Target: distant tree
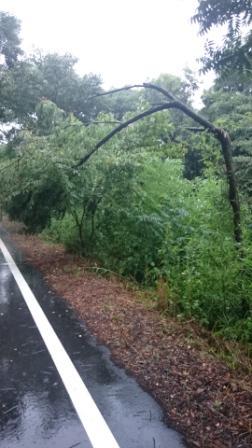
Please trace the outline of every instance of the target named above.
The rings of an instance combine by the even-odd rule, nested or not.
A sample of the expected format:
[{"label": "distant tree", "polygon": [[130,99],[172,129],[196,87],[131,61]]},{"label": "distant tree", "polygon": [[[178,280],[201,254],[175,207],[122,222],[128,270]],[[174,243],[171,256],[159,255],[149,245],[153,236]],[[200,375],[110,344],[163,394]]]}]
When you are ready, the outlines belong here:
[{"label": "distant tree", "polygon": [[33,57],[32,61],[39,70],[42,76],[44,82],[43,89],[43,96],[56,104],[60,108],[67,112],[71,112],[82,121],[88,123],[91,119],[95,118],[100,111],[105,109],[103,105],[104,101],[95,99],[91,100],[89,99],[102,91],[101,86],[102,81],[100,77],[94,74],[89,74],[82,77],[77,74],[75,70],[75,65],[78,60],[70,54],[61,55],[55,54],[47,54],[43,56],[38,54]]},{"label": "distant tree", "polygon": [[[21,42],[19,37],[20,29],[20,24],[17,18],[4,12],[0,12],[0,122],[7,123],[21,122],[25,118],[33,113],[36,104],[41,93],[42,80],[38,72],[25,58],[19,59],[23,52],[20,47]],[[14,134],[11,131],[10,135]]]},{"label": "distant tree", "polygon": [[2,61],[0,58],[0,66],[5,65],[8,67],[12,67],[18,59],[18,56],[22,54],[22,50],[20,48],[20,44],[21,42],[19,36],[20,29],[20,25],[19,21],[15,17],[4,12],[0,11],[0,56],[2,57]]},{"label": "distant tree", "polygon": [[[30,58],[24,57],[19,60],[18,55],[24,54],[20,48],[20,40],[19,36],[20,28],[19,22],[15,17],[0,11],[0,122],[5,124],[0,134],[2,138],[12,138],[15,133],[15,124],[30,127],[36,120],[36,106],[43,97],[55,103],[59,108],[72,113],[86,124],[95,119],[99,112],[109,110],[103,98],[91,98],[102,92],[100,77],[94,74],[89,74],[82,77],[77,74],[75,70],[76,58],[69,54],[62,55],[54,54],[43,55],[38,52]],[[13,127],[11,133],[6,126],[6,122]]]},{"label": "distant tree", "polygon": [[140,92],[136,91],[127,91],[123,92],[119,92],[111,97],[104,98],[104,105],[110,113],[111,111],[117,120],[121,120],[126,113],[135,111],[138,107],[141,101],[141,96]]},{"label": "distant tree", "polygon": [[[4,12],[0,11],[0,123],[8,121],[8,118],[11,114],[11,109],[8,96],[6,94],[6,78],[8,78],[9,73],[13,67],[17,62],[18,56],[22,54],[22,50],[20,48],[20,37],[19,39],[20,26],[19,22],[15,17]],[[4,138],[5,132],[0,128],[0,140]]]},{"label": "distant tree", "polygon": [[219,48],[215,46],[214,42],[208,41],[206,47],[206,55],[202,58],[203,66],[203,71],[207,71],[213,69],[217,72],[229,71],[237,68],[242,71],[252,70],[252,30],[244,35],[244,27],[249,26],[252,21],[252,7],[251,0],[198,0],[198,7],[196,13],[193,17],[192,20],[200,25],[201,34],[205,34],[214,26],[227,24],[227,30],[224,41],[223,46]]},{"label": "distant tree", "polygon": [[43,87],[44,83],[42,75],[35,65],[26,60],[16,62],[17,63],[10,69],[4,70],[0,79],[0,97],[1,101],[0,108],[0,119],[2,122],[9,123],[27,124],[32,119],[35,109],[40,97],[43,96]]},{"label": "distant tree", "polygon": [[[195,91],[198,87],[197,82],[194,75],[192,71],[188,69],[185,69],[183,78],[169,74],[161,74],[157,79],[151,80],[152,84],[156,84],[170,91],[181,101],[187,104],[191,104],[192,97]],[[160,93],[156,91],[148,91],[143,93],[144,95],[151,105],[158,104],[161,100]]]},{"label": "distant tree", "polygon": [[75,71],[74,66],[77,59],[70,55],[47,54],[43,56],[37,54],[30,58],[24,58],[20,61],[18,61],[10,68],[4,67],[1,72],[0,81],[0,121],[7,123],[18,123],[18,125],[31,126],[36,120],[36,107],[42,98],[47,99],[55,103],[59,108],[72,113],[79,119],[86,124],[95,119],[99,112],[107,109],[106,103],[104,99],[89,99],[93,96],[102,91],[101,86],[101,79],[96,75],[92,74],[81,77]]}]

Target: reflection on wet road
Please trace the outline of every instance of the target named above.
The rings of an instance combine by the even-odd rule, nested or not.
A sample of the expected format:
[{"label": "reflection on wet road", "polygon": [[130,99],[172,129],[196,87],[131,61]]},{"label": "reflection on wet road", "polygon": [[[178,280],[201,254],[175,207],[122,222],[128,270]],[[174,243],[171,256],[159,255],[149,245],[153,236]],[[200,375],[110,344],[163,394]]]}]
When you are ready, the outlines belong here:
[{"label": "reflection on wet road", "polygon": [[[0,424],[0,448],[28,448],[32,447],[45,448],[89,448],[91,445],[74,409],[57,371],[32,318],[8,266],[0,252]],[[23,274],[56,332],[100,410],[121,448],[180,448],[184,446],[179,435],[162,424],[162,411],[152,398],[139,387],[134,380],[127,376],[124,371],[113,365],[105,348],[98,346],[82,324],[64,302],[51,293],[41,277],[32,267],[23,262],[17,251],[14,255]]]}]

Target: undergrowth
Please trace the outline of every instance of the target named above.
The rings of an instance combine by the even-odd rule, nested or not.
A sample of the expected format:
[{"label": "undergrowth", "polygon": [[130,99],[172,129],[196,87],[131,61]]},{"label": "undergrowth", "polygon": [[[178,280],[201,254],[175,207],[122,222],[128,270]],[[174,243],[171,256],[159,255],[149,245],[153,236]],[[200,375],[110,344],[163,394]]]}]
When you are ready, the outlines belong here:
[{"label": "undergrowth", "polygon": [[225,183],[214,176],[189,181],[183,178],[181,161],[153,158],[139,168],[137,182],[120,182],[105,194],[95,214],[95,232],[90,240],[90,222],[84,219],[82,232],[84,245],[80,245],[79,236],[74,218],[70,213],[66,213],[63,219],[53,218],[49,227],[43,232],[43,236],[62,243],[69,249],[76,251],[81,249],[85,255],[93,256],[100,260],[104,268],[117,272],[121,275],[135,278],[139,282],[148,286],[156,285],[157,294],[160,294],[160,284],[162,284],[162,300],[161,309],[185,317],[192,316],[209,329],[222,336],[248,344],[252,344],[252,234],[249,226],[250,214],[248,210],[244,210],[245,220],[243,224],[245,231],[244,253],[241,259],[232,239],[232,216],[226,197],[227,193]]}]

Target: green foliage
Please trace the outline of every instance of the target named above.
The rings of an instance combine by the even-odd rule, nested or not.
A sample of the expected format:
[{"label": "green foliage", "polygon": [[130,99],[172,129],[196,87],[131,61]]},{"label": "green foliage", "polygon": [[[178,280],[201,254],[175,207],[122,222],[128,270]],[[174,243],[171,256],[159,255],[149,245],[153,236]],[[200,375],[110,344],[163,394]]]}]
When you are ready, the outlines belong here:
[{"label": "green foliage", "polygon": [[43,85],[42,96],[52,101],[60,108],[67,112],[71,112],[82,121],[87,122],[95,118],[100,111],[104,110],[103,99],[89,99],[93,96],[102,91],[101,86],[101,80],[99,76],[91,74],[80,77],[76,72],[74,67],[77,62],[76,58],[69,54],[62,55],[54,54],[48,54],[44,55],[38,54],[31,59],[30,64],[39,71],[43,80]]},{"label": "green foliage", "polygon": [[[225,199],[226,191],[223,182],[214,177],[207,179],[198,179],[192,183],[182,178],[182,162],[168,159],[164,161],[152,156],[137,168],[137,181],[131,181],[127,173],[126,180],[119,162],[119,172],[109,170],[113,183],[97,212],[95,238],[88,248],[88,253],[99,258],[106,267],[126,276],[130,276],[149,285],[154,285],[161,277],[169,286],[169,298],[167,295],[167,307],[186,316],[195,316],[206,326],[227,335],[235,331],[232,337],[251,343],[251,335],[248,331],[251,319],[251,302],[252,284],[251,280],[252,259],[250,251],[246,252],[243,260],[239,259],[231,237],[232,220],[230,211]],[[63,221],[53,221],[51,229],[46,231],[70,247],[68,217],[64,217]],[[72,246],[76,246],[76,229],[73,233]],[[251,231],[246,236],[247,244],[251,244]]]},{"label": "green foliage", "polygon": [[[229,130],[232,138],[237,172],[243,193],[242,200],[244,243],[242,258],[234,245],[232,234],[233,225],[221,153],[215,141],[206,131],[191,133],[192,120],[173,110],[157,113],[137,122],[115,136],[79,169],[75,167],[80,158],[94,148],[98,141],[111,131],[119,120],[125,120],[153,105],[163,101],[159,93],[152,91],[128,91],[111,97],[94,97],[102,91],[100,78],[95,75],[79,76],[74,70],[76,59],[70,55],[38,54],[31,58],[17,61],[19,41],[14,39],[17,51],[10,62],[1,67],[0,80],[0,121],[15,124],[15,130],[8,133],[8,143],[1,144],[0,161],[0,208],[6,210],[11,218],[24,222],[29,232],[43,232],[44,237],[63,243],[68,249],[99,259],[106,267],[152,287],[162,284],[167,293],[165,307],[170,312],[196,317],[202,324],[228,337],[251,343],[252,275],[252,235],[250,202],[252,197],[251,176],[251,83],[246,76],[233,71],[230,79],[219,77],[214,88],[205,94],[203,113],[218,125]],[[198,88],[193,75],[188,69],[183,80],[170,75],[162,75],[157,81],[190,106],[193,91]],[[221,20],[219,12],[220,1],[211,1],[208,8],[205,1],[200,2],[207,10],[208,18],[213,24],[230,20],[226,12]],[[18,28],[13,26],[12,32],[17,36]]]},{"label": "green foliage", "polygon": [[250,0],[241,0],[237,1],[231,0],[199,0],[199,3],[196,15],[194,16],[193,20],[198,22],[201,26],[201,31],[205,32],[210,30],[212,26],[222,24],[228,23],[230,28],[239,33],[239,24],[238,20],[234,21],[235,18],[239,18],[244,22],[248,24],[252,22],[252,17],[251,4]]},{"label": "green foliage", "polygon": [[223,46],[217,49],[212,41],[208,41],[206,47],[206,55],[202,58],[203,66],[203,71],[207,71],[213,69],[218,72],[224,72],[229,73],[237,69],[241,72],[251,71],[252,67],[252,56],[251,52],[252,42],[252,34],[251,30],[243,37],[242,27],[250,25],[252,21],[252,15],[251,0],[198,0],[198,6],[197,11],[192,20],[200,25],[202,35],[207,32],[214,26],[227,24],[227,30]]},{"label": "green foliage", "polygon": [[[17,62],[18,56],[22,54],[20,47],[20,41],[19,37],[20,27],[19,21],[13,16],[7,13],[0,11],[0,121],[6,121],[6,116],[8,116],[10,112],[10,107],[5,90],[6,78],[13,67]],[[1,138],[3,133],[1,130],[0,134]]]},{"label": "green foliage", "polygon": [[[93,98],[96,94],[101,92],[101,80],[99,76],[91,74],[80,77],[76,72],[74,67],[77,61],[74,57],[68,54],[63,55],[53,54],[42,55],[38,53],[29,58],[25,57],[19,61],[15,59],[12,64],[0,66],[0,121],[14,125],[22,126],[32,128],[36,114],[36,107],[41,98],[51,100],[60,108],[67,112],[71,112],[83,122],[88,123],[96,117],[100,111],[107,110],[108,106],[103,98]],[[1,15],[0,17],[0,40],[1,38]],[[0,42],[0,52],[1,50],[1,40]]]},{"label": "green foliage", "polygon": [[27,230],[32,233],[41,231],[50,221],[50,219],[54,211],[59,208],[59,203],[61,199],[62,191],[57,179],[50,177],[50,173],[48,173],[48,177],[46,177],[38,184],[36,190],[34,187],[30,190],[18,193],[13,196],[6,207],[6,211],[11,219],[21,221],[27,226]]},{"label": "green foliage", "polygon": [[[230,235],[232,225],[230,211],[224,198],[225,188],[222,182],[216,179],[200,180],[193,183],[181,178],[181,163],[166,160],[166,162],[154,161],[145,164],[145,169],[141,176],[141,193],[136,196],[135,203],[125,210],[120,210],[120,215],[111,214],[115,230],[107,234],[107,227],[102,225],[103,239],[108,240],[102,260],[111,268],[119,269],[121,273],[135,276],[137,279],[151,284],[160,278],[165,278],[169,287],[173,309],[186,315],[195,316],[204,324],[217,331],[237,324],[237,319],[245,322],[251,318],[251,271],[252,263],[251,254],[247,253],[243,261],[239,260]],[[120,226],[116,225],[115,216],[123,222]],[[240,334],[240,338],[249,338],[247,336]],[[167,302],[167,307],[172,304]]]},{"label": "green foliage", "polygon": [[252,170],[252,96],[246,85],[237,85],[235,90],[234,78],[232,76],[230,91],[228,88],[229,84],[226,78],[224,85],[222,81],[218,80],[216,87],[212,88],[202,97],[205,105],[202,113],[218,126],[229,130],[230,136],[232,141],[234,160],[238,182],[241,190],[251,204],[252,192],[251,178]]},{"label": "green foliage", "polygon": [[[62,213],[65,207],[63,203],[64,195],[64,191],[63,176],[57,168],[57,156],[50,158],[47,153],[51,147],[51,136],[47,138],[44,136],[38,137],[36,134],[42,133],[46,120],[45,116],[48,115],[54,124],[53,126],[57,126],[59,117],[62,113],[52,103],[47,101],[42,103],[38,109],[38,119],[36,131],[34,135],[28,131],[20,132],[18,137],[11,143],[13,153],[10,165],[6,160],[2,167],[3,171],[0,181],[3,199],[2,200],[3,205],[12,219],[20,220],[25,223],[29,231],[33,232],[42,230],[49,222],[51,215]],[[38,128],[39,124],[43,127]]]},{"label": "green foliage", "polygon": [[11,69],[3,71],[0,82],[1,88],[0,97],[1,95],[1,104],[0,119],[4,122],[9,122],[13,125],[17,121],[19,125],[22,123],[26,124],[32,121],[32,115],[35,111],[36,106],[38,102],[39,97],[42,96],[43,90],[43,79],[38,69],[27,61],[22,61],[16,63]]},{"label": "green foliage", "polygon": [[120,92],[103,98],[103,102],[104,100],[105,110],[112,112],[114,117],[118,120],[122,120],[127,112],[135,112],[138,107],[140,102],[141,102],[141,98],[142,94],[138,91],[129,90],[129,91]]},{"label": "green foliage", "polygon": [[185,162],[184,177],[189,180],[191,180],[195,178],[195,177],[202,176],[204,167],[204,164],[202,156],[199,151],[191,148],[186,152],[185,158]]},{"label": "green foliage", "polygon": [[149,117],[116,136],[80,170],[73,168],[75,162],[112,128],[113,116],[100,114],[98,121],[105,124],[85,126],[72,115],[67,115],[48,100],[43,100],[36,108],[36,121],[31,132],[19,132],[19,138],[13,148],[14,154],[10,168],[6,159],[2,160],[3,173],[0,181],[1,201],[12,218],[22,220],[30,231],[43,231],[45,237],[64,243],[67,248],[99,259],[106,267],[123,275],[130,276],[147,285],[154,285],[162,279],[167,286],[167,309],[186,316],[194,316],[209,328],[229,336],[233,328],[235,338],[252,342],[249,333],[251,314],[251,258],[252,236],[250,225],[251,217],[245,206],[246,225],[245,242],[248,248],[242,260],[237,256],[232,237],[232,215],[226,199],[227,193],[225,184],[216,168],[216,150],[208,134],[193,135],[186,141],[187,146],[201,150],[204,155],[204,178],[199,176],[190,181],[183,177],[183,161],[186,148],[184,143],[174,143],[171,137],[174,127],[173,118],[169,112]]},{"label": "green foliage", "polygon": [[20,27],[19,21],[13,16],[7,13],[0,11],[0,55],[4,56],[4,61],[7,67],[12,67],[17,60],[18,56],[22,54],[22,50],[20,48],[20,41],[19,37]]},{"label": "green foliage", "polygon": [[81,251],[79,235],[75,220],[71,214],[65,213],[63,218],[59,219],[54,217],[52,217],[50,221],[50,225],[43,230],[42,233],[43,238],[50,241],[63,244],[68,251],[80,253]]},{"label": "green foliage", "polygon": [[[173,75],[168,74],[164,74],[160,75],[157,79],[150,81],[154,84],[156,84],[164,88],[173,93],[173,95],[180,99],[183,102],[190,105],[192,96],[195,90],[197,90],[198,86],[193,73],[190,69],[185,69],[183,79]],[[150,104],[156,104],[162,102],[164,98],[160,93],[150,90],[144,91],[144,96]]]}]

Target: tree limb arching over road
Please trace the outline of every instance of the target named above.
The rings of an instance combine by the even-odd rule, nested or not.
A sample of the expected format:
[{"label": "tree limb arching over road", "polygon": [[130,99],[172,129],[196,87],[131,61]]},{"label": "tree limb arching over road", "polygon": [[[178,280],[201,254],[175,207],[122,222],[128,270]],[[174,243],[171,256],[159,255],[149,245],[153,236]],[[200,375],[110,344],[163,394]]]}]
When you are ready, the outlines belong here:
[{"label": "tree limb arching over road", "polygon": [[132,124],[148,116],[164,110],[173,109],[179,110],[199,124],[207,131],[211,133],[218,141],[220,143],[226,170],[226,176],[229,188],[228,198],[232,209],[233,215],[234,237],[235,242],[240,245],[242,241],[241,216],[239,194],[232,158],[232,149],[230,137],[227,131],[221,128],[215,126],[178,99],[171,93],[162,87],[151,83],[145,83],[141,84],[137,84],[116,89],[96,95],[95,97],[107,95],[136,88],[143,88],[155,90],[163,95],[167,99],[171,102],[166,102],[136,115],[133,117],[117,126],[95,145],[95,147],[81,158],[74,167],[77,168],[86,163],[94,153],[111,139],[115,135]]}]

